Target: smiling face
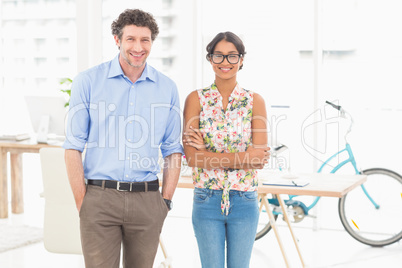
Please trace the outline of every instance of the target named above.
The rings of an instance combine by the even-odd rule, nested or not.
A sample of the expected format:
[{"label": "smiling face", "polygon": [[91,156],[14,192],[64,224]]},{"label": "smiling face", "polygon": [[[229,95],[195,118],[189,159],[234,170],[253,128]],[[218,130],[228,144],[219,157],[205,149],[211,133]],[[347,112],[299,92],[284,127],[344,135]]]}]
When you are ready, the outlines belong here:
[{"label": "smiling face", "polygon": [[[243,58],[242,56],[237,64],[232,64],[228,62],[226,57],[222,63],[218,64],[213,63],[211,59],[210,62],[212,66],[215,73],[216,79],[217,80],[221,79],[222,80],[236,80],[237,73],[239,69],[243,62]],[[234,54],[239,54],[239,53],[234,44],[225,40],[221,40],[221,41],[217,43],[213,52],[213,54],[219,54],[223,55]]]},{"label": "smiling face", "polygon": [[151,30],[146,27],[140,27],[133,25],[126,25],[122,31],[122,36],[120,40],[116,34],[114,37],[117,45],[120,49],[120,63],[123,69],[132,67],[141,69],[145,67],[146,60],[150,53],[152,44],[151,34]]}]

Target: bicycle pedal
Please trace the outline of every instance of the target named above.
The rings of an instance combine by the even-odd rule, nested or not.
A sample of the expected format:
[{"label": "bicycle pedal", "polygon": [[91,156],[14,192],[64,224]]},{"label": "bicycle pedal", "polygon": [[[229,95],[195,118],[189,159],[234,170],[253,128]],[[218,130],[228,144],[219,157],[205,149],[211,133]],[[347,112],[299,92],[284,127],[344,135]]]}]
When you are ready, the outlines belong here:
[{"label": "bicycle pedal", "polygon": [[316,219],[318,217],[315,215],[314,215],[309,214],[305,216],[308,217]]}]

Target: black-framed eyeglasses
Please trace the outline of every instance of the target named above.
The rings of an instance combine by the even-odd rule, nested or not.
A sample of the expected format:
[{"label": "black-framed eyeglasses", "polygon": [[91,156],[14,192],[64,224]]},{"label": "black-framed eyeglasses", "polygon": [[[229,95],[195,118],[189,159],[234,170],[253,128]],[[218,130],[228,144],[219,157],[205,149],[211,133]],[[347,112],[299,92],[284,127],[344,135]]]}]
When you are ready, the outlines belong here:
[{"label": "black-framed eyeglasses", "polygon": [[232,64],[236,64],[239,62],[241,55],[242,54],[230,54],[226,55],[218,54],[210,54],[209,58],[211,59],[213,63],[218,64],[222,63],[224,61],[225,57],[229,63]]}]

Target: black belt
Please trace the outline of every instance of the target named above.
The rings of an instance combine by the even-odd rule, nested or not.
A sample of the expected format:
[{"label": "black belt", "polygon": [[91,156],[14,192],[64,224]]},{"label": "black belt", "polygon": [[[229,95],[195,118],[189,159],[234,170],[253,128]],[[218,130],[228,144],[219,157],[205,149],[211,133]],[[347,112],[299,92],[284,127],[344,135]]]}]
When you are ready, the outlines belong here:
[{"label": "black belt", "polygon": [[108,180],[88,180],[88,185],[93,185],[100,186],[102,187],[115,189],[119,191],[141,192],[154,191],[158,191],[159,189],[159,183],[158,178],[157,180],[146,182],[124,182]]}]

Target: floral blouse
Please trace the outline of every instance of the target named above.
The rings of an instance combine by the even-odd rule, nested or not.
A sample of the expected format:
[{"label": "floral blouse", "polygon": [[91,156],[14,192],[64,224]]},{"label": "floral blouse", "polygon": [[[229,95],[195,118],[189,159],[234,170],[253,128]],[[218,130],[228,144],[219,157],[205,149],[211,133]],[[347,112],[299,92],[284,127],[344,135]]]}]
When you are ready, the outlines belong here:
[{"label": "floral blouse", "polygon": [[[203,136],[204,142],[208,151],[218,153],[226,153],[245,152],[252,142],[251,126],[253,102],[253,92],[243,89],[237,84],[230,96],[226,111],[223,109],[222,98],[214,82],[211,86],[203,89],[197,90],[201,108],[199,123],[199,129]],[[221,205],[222,214],[228,215],[230,206],[229,193],[230,190],[244,191],[256,191],[258,186],[257,171],[253,169],[213,169],[193,168],[193,172],[192,176],[195,187],[217,190],[223,190]]]}]

